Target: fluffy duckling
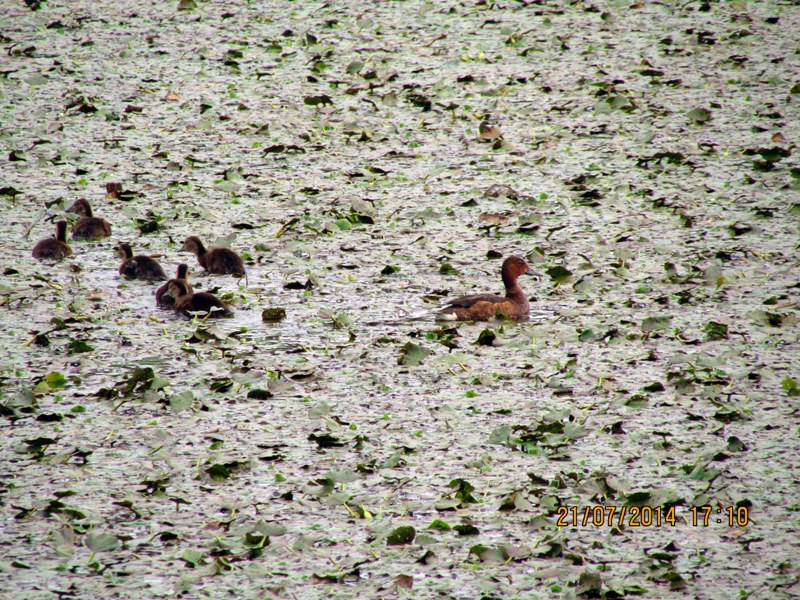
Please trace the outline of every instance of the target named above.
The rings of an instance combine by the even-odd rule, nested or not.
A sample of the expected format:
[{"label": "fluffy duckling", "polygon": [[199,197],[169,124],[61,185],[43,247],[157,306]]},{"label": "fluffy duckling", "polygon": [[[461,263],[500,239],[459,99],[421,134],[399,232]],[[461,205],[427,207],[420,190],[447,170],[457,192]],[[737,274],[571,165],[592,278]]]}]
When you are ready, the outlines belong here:
[{"label": "fluffy duckling", "polygon": [[92,240],[111,236],[111,225],[104,219],[93,216],[91,207],[88,201],[81,198],[74,201],[67,211],[81,215],[79,219],[74,223],[72,230],[72,239],[79,240]]},{"label": "fluffy duckling", "polygon": [[241,258],[232,250],[225,248],[216,248],[206,249],[199,237],[195,236],[188,236],[183,243],[183,250],[192,252],[196,255],[199,265],[210,273],[221,274],[231,274],[241,277],[246,276],[244,264]]},{"label": "fluffy duckling", "polygon": [[168,293],[169,285],[173,282],[180,281],[185,283],[189,294],[193,294],[193,290],[191,286],[188,282],[188,264],[182,263],[178,265],[175,278],[170,280],[164,284],[160,286],[156,292],[156,302],[158,307],[163,308],[173,308],[176,300]]},{"label": "fluffy duckling", "polygon": [[174,300],[174,311],[191,317],[193,313],[206,313],[206,317],[212,318],[232,316],[232,311],[221,301],[217,297],[210,293],[204,292],[193,293],[188,285],[184,280],[176,279],[169,282],[168,287],[168,293]]},{"label": "fluffy duckling", "polygon": [[505,296],[490,294],[479,294],[466,296],[454,299],[448,302],[448,306],[436,315],[437,320],[461,320],[484,321],[490,320],[499,314],[509,319],[527,319],[529,315],[529,303],[518,282],[520,276],[529,272],[529,268],[526,262],[520,257],[512,256],[505,260],[502,266],[501,273],[506,292]]},{"label": "fluffy duckling", "polygon": [[32,255],[35,259],[44,260],[49,259],[60,260],[72,254],[71,249],[66,241],[66,234],[67,222],[62,220],[56,223],[56,233],[55,237],[46,238],[38,242],[33,248]]},{"label": "fluffy duckling", "polygon": [[123,260],[119,268],[119,273],[130,279],[140,279],[154,281],[159,281],[168,279],[168,278],[158,262],[149,256],[141,255],[134,256],[130,245],[126,243],[121,243],[116,249],[117,256]]}]

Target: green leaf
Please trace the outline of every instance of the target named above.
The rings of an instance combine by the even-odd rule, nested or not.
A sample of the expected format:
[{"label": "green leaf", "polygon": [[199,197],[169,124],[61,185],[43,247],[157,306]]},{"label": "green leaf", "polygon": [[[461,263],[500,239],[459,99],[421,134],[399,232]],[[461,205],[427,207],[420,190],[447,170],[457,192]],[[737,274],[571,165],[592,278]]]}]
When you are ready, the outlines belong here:
[{"label": "green leaf", "polygon": [[440,265],[439,272],[446,275],[459,275],[460,271],[458,270],[449,263],[445,262]]},{"label": "green leaf", "polygon": [[786,378],[781,382],[781,386],[787,393],[787,395],[791,397],[800,396],[800,387],[797,382],[797,381],[791,378]]},{"label": "green leaf", "polygon": [[118,538],[114,535],[105,533],[95,534],[91,532],[86,535],[85,542],[86,546],[93,552],[102,552],[114,550],[119,546]]},{"label": "green leaf", "polygon": [[478,503],[478,501],[472,494],[475,488],[467,481],[461,478],[457,478],[449,482],[448,486],[456,490],[455,494],[455,498],[459,500],[463,506],[464,505],[474,503]]},{"label": "green leaf", "polygon": [[392,531],[387,538],[387,545],[408,545],[412,543],[416,536],[416,531],[414,527],[410,526],[400,526]]},{"label": "green leaf", "polygon": [[170,408],[175,412],[181,412],[189,409],[192,407],[194,400],[193,394],[191,390],[186,390],[170,397],[169,402]]},{"label": "green leaf", "polygon": [[479,544],[478,544],[471,547],[468,554],[477,556],[480,562],[492,564],[501,564],[507,562],[507,557],[501,548],[489,548]]},{"label": "green leaf", "polygon": [[276,322],[281,320],[286,317],[286,310],[281,307],[270,307],[263,310],[261,316],[263,322]]},{"label": "green leaf", "polygon": [[202,556],[203,558],[203,552],[199,550],[191,549],[187,549],[181,554],[181,559],[188,563],[192,568],[195,568],[203,563]]},{"label": "green leaf", "polygon": [[89,352],[94,351],[93,347],[85,341],[81,340],[73,340],[68,346],[68,354],[72,355],[73,354]]},{"label": "green leaf", "polygon": [[451,526],[443,520],[435,519],[428,527],[428,529],[436,529],[442,531],[450,530]]},{"label": "green leaf", "polygon": [[350,62],[346,68],[346,72],[351,75],[358,74],[363,68],[365,64],[361,61],[355,60]]},{"label": "green leaf", "polygon": [[496,339],[496,335],[495,332],[487,328],[480,332],[479,336],[475,343],[482,346],[493,346]]},{"label": "green leaf", "polygon": [[743,452],[748,450],[747,446],[738,438],[735,436],[729,436],[727,439],[727,444],[726,449],[730,452]]},{"label": "green leaf", "polygon": [[457,531],[459,535],[463,536],[472,535],[480,535],[480,530],[473,525],[469,524],[460,524],[453,527],[454,530]]},{"label": "green leaf", "polygon": [[329,96],[325,95],[321,95],[317,96],[309,96],[304,98],[304,103],[309,106],[328,105],[333,105],[333,101]]},{"label": "green leaf", "polygon": [[566,282],[572,277],[572,272],[565,268],[561,266],[555,266],[546,270],[546,274],[557,284],[561,284]]},{"label": "green leaf", "polygon": [[641,330],[645,333],[649,333],[655,331],[660,331],[666,329],[671,325],[672,316],[660,316],[658,317],[648,317],[643,320],[641,326]]},{"label": "green leaf", "polygon": [[711,112],[707,109],[700,107],[691,110],[687,112],[687,116],[693,123],[697,124],[701,124],[707,122],[711,119]]},{"label": "green leaf", "polygon": [[157,391],[169,385],[169,381],[167,379],[159,377],[154,375],[149,387],[150,390]]},{"label": "green leaf", "polygon": [[728,327],[726,324],[710,321],[704,326],[703,331],[706,332],[706,340],[709,341],[728,339]]},{"label": "green leaf", "polygon": [[57,389],[65,387],[68,381],[64,375],[60,372],[56,371],[53,371],[46,374],[44,381],[51,389]]},{"label": "green leaf", "polygon": [[504,443],[508,442],[511,436],[512,432],[512,427],[509,425],[505,425],[497,428],[492,431],[487,441],[490,444],[495,444]]},{"label": "green leaf", "polygon": [[578,439],[587,435],[585,428],[578,424],[573,422],[569,422],[564,425],[564,432],[563,434],[565,438],[572,440]]},{"label": "green leaf", "polygon": [[426,357],[433,353],[433,351],[424,347],[408,341],[401,349],[401,354],[398,360],[398,364],[401,365],[412,366],[420,364]]},{"label": "green leaf", "polygon": [[156,375],[151,367],[135,367],[129,377],[118,384],[122,391],[123,395],[129,395],[136,391],[140,391],[148,388]]}]

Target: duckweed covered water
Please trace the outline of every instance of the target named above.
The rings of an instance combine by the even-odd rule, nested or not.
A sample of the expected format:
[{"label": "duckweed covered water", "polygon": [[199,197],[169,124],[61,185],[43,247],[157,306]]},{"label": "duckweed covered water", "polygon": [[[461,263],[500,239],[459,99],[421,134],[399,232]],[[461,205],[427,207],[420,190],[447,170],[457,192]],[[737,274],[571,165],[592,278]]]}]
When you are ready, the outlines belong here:
[{"label": "duckweed covered water", "polygon": [[[205,3],[155,3],[23,2],[3,5],[2,141],[4,149],[0,361],[4,445],[0,445],[0,591],[30,598],[83,597],[488,597],[788,598],[797,596],[797,351],[798,116],[797,11],[785,3],[516,2],[512,3]],[[213,291],[233,304],[234,318],[194,323],[155,308],[152,284],[120,281],[112,249],[120,240],[158,258],[168,274],[187,261],[197,290]],[[456,324],[416,318],[450,296],[500,290],[500,256],[522,255],[542,277],[522,280],[537,316],[528,323]],[[114,226],[111,240],[72,244],[74,255],[58,264],[35,262],[29,251],[78,196]],[[246,257],[250,283],[204,274],[180,245],[191,234],[226,239]],[[267,324],[260,319],[264,307],[285,307],[287,319]],[[122,199],[106,197],[106,183],[122,183]],[[496,334],[492,346],[476,343],[487,325]]]}]

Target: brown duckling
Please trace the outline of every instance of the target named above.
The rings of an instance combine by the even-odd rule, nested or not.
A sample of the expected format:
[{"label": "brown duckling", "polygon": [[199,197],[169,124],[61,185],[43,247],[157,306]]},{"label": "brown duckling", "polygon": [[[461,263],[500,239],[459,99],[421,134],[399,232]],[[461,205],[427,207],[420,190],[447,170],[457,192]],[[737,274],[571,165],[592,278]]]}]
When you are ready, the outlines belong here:
[{"label": "brown duckling", "polygon": [[228,317],[233,315],[232,311],[221,301],[217,297],[210,293],[204,292],[193,293],[188,285],[184,280],[178,279],[174,279],[168,283],[168,294],[175,300],[174,307],[175,312],[191,317],[193,313],[205,313],[207,318]]},{"label": "brown duckling", "polygon": [[199,237],[195,236],[188,236],[183,243],[183,250],[192,252],[196,255],[198,262],[204,269],[210,273],[221,274],[231,274],[241,277],[246,276],[244,264],[241,258],[232,250],[225,248],[214,248],[206,249]]},{"label": "brown duckling", "polygon": [[188,264],[182,263],[178,265],[175,278],[170,280],[164,284],[160,286],[156,292],[156,302],[158,307],[163,308],[174,308],[175,300],[168,292],[169,286],[172,282],[179,281],[185,283],[189,294],[193,294],[193,290],[191,286],[188,282]]},{"label": "brown duckling", "polygon": [[436,315],[437,320],[461,320],[484,321],[490,320],[499,314],[509,319],[529,319],[529,303],[518,282],[518,277],[529,272],[529,268],[526,262],[520,257],[512,256],[505,260],[502,266],[501,273],[506,292],[505,296],[490,294],[479,294],[466,296],[454,299],[448,302],[448,306]]},{"label": "brown duckling", "polygon": [[119,268],[119,273],[130,279],[140,279],[154,281],[166,280],[168,278],[158,262],[149,256],[141,255],[134,256],[130,245],[126,243],[121,243],[116,249],[117,256],[123,260]]},{"label": "brown duckling", "polygon": [[62,220],[56,223],[56,233],[55,237],[46,238],[38,242],[34,247],[32,252],[32,256],[37,259],[42,260],[49,259],[60,260],[72,254],[71,249],[66,241],[66,234],[67,222]]},{"label": "brown duckling", "polygon": [[87,200],[81,198],[74,201],[67,211],[81,215],[79,219],[74,223],[72,230],[72,239],[81,240],[92,240],[111,236],[111,225],[104,219],[93,216],[91,206]]}]

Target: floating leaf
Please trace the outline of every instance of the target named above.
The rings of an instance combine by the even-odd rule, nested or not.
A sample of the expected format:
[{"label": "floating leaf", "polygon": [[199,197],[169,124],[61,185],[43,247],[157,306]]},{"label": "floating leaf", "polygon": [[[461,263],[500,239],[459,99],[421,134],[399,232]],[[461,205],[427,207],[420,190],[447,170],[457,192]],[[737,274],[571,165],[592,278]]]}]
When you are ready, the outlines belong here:
[{"label": "floating leaf", "polygon": [[711,118],[711,112],[707,109],[700,107],[691,110],[687,112],[687,116],[693,123],[698,124],[702,124],[708,122]]},{"label": "floating leaf", "polygon": [[179,412],[190,409],[194,402],[194,397],[191,390],[186,390],[170,397],[169,402],[170,408],[175,412]]},{"label": "floating leaf", "polygon": [[329,105],[333,105],[333,101],[329,96],[325,95],[321,95],[317,96],[309,96],[304,98],[304,103],[309,106]]},{"label": "floating leaf", "polygon": [[230,478],[234,473],[236,471],[243,467],[249,465],[248,461],[233,460],[225,463],[213,463],[204,470],[213,480],[218,481],[224,480]]},{"label": "floating leaf", "polygon": [[475,343],[482,346],[493,346],[496,339],[496,333],[488,328],[481,331]]},{"label": "floating leaf", "polygon": [[356,60],[349,62],[346,68],[346,72],[351,75],[356,75],[362,70],[364,66],[364,62]]},{"label": "floating leaf", "polygon": [[346,445],[340,439],[332,435],[325,433],[318,435],[313,433],[308,436],[308,440],[316,442],[319,448],[340,447]]},{"label": "floating leaf", "polygon": [[480,530],[473,525],[469,524],[461,524],[453,527],[454,530],[458,532],[458,534],[462,536],[473,535],[480,535]]},{"label": "floating leaf", "polygon": [[433,351],[412,342],[407,342],[401,349],[401,354],[398,360],[398,364],[401,365],[412,366],[420,364],[426,357],[433,353]]},{"label": "floating leaf", "polygon": [[706,340],[709,341],[728,339],[728,327],[726,324],[710,321],[704,326],[703,331],[706,332]]},{"label": "floating leaf", "polygon": [[94,351],[94,348],[90,344],[85,341],[81,340],[73,340],[68,346],[68,354],[72,355],[73,354],[89,352]]},{"label": "floating leaf", "polygon": [[282,320],[286,317],[286,309],[279,307],[271,307],[263,310],[261,316],[263,322],[276,322]]},{"label": "floating leaf", "polygon": [[546,273],[556,284],[560,284],[564,283],[568,281],[572,275],[572,272],[565,268],[561,266],[555,266],[547,269]]},{"label": "floating leaf", "polygon": [[400,526],[392,531],[387,538],[387,545],[408,545],[412,543],[416,536],[416,529],[412,526]]},{"label": "floating leaf", "polygon": [[203,552],[199,550],[191,549],[186,549],[182,554],[180,558],[186,562],[191,568],[196,568],[204,563],[203,558]]},{"label": "floating leaf", "polygon": [[119,547],[119,540],[115,535],[106,533],[96,534],[90,532],[86,535],[85,542],[86,546],[94,553],[99,552],[104,552],[114,550]]},{"label": "floating leaf", "polygon": [[479,544],[478,544],[471,547],[469,551],[469,555],[475,555],[482,563],[497,564],[501,564],[507,562],[507,557],[501,548],[489,548]]},{"label": "floating leaf", "polygon": [[726,450],[730,452],[743,452],[748,450],[747,446],[738,438],[735,436],[729,436],[727,439],[727,443]]},{"label": "floating leaf", "polygon": [[781,387],[786,391],[788,396],[793,397],[800,396],[800,386],[796,380],[791,378],[784,378],[781,383]]},{"label": "floating leaf", "polygon": [[474,503],[478,503],[478,501],[472,494],[475,488],[467,481],[461,478],[457,478],[449,482],[448,486],[456,491],[454,495],[457,500],[463,505]]},{"label": "floating leaf", "polygon": [[642,320],[641,329],[644,333],[649,333],[655,331],[660,331],[665,330],[670,327],[672,318],[671,316],[661,316],[657,317],[648,317]]},{"label": "floating leaf", "polygon": [[440,265],[439,272],[446,275],[459,275],[460,271],[458,270],[449,263],[445,262]]},{"label": "floating leaf", "polygon": [[44,381],[50,389],[59,389],[65,387],[68,381],[64,375],[60,372],[56,371],[51,371],[45,376]]}]

